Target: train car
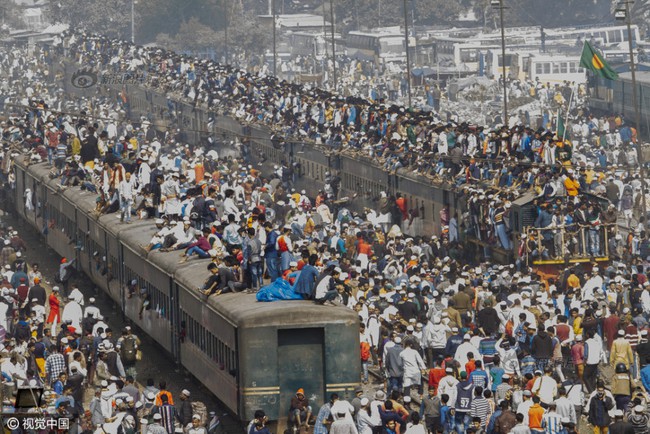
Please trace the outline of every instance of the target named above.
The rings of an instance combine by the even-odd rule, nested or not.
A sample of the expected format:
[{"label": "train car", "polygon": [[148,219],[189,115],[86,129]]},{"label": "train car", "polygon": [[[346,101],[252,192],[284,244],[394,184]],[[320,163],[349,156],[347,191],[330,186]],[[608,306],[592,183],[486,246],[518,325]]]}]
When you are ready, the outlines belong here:
[{"label": "train car", "polygon": [[565,81],[574,82],[581,84],[586,82],[586,70],[580,66],[580,56],[550,55],[541,55],[533,53],[529,58],[527,75],[530,80],[538,80],[543,83],[551,82],[551,84],[562,83]]},{"label": "train car", "polygon": [[[239,389],[241,395],[237,404],[237,414],[243,419],[250,419],[257,408],[264,408],[271,419],[280,420],[287,418],[290,400],[298,388],[304,388],[314,409],[325,403],[325,397],[334,392],[348,397],[359,383],[358,364],[359,335],[353,336],[349,331],[358,328],[358,318],[354,313],[344,309],[323,310],[321,306],[305,301],[286,303],[256,303],[254,295],[228,294],[207,300],[195,290],[202,285],[207,261],[196,261],[201,262],[178,271],[174,277],[179,287],[180,301],[179,305],[181,320],[185,322],[187,339],[181,350],[181,362],[198,378],[205,374],[205,365],[219,366],[219,370],[207,381],[224,396],[223,400],[233,405]],[[220,312],[219,321],[203,325],[195,319],[213,315],[212,312]]]},{"label": "train car", "polygon": [[[252,418],[256,409],[263,409],[281,430],[286,423],[290,400],[298,388],[304,388],[315,413],[330,393],[336,392],[347,398],[352,398],[354,389],[360,382],[358,315],[348,308],[319,306],[307,301],[258,303],[252,294],[228,294],[208,299],[197,290],[207,276],[207,260],[195,259],[186,264],[179,264],[179,251],[146,253],[142,248],[156,231],[151,220],[120,224],[119,214],[93,215],[96,194],[74,188],[60,190],[57,180],[48,178],[49,168],[46,163],[27,165],[19,159],[14,166],[17,182],[14,198],[18,215],[39,231],[46,221],[45,242],[61,255],[77,259],[76,268],[88,274],[95,284],[121,307],[123,315],[149,335],[178,362],[197,378],[242,421]],[[38,205],[34,211],[27,210],[24,194],[26,187],[38,192],[32,202]]]}]

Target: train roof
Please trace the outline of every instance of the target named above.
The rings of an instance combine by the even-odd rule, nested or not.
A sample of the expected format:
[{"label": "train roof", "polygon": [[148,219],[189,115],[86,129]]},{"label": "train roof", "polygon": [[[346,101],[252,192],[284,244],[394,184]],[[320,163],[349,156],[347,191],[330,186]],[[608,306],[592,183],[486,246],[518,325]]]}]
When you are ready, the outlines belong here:
[{"label": "train roof", "polygon": [[[208,305],[212,307],[230,322],[240,327],[254,327],[277,326],[283,328],[308,327],[332,323],[348,322],[352,325],[358,323],[358,315],[353,311],[343,307],[321,306],[309,301],[293,300],[289,301],[257,302],[255,294],[239,293],[227,293],[217,296],[212,296],[207,299]],[[190,260],[187,264],[183,264],[175,275],[176,281],[191,290],[201,287],[208,275],[206,269],[209,261],[202,261]],[[197,297],[207,298],[194,291]]]},{"label": "train roof", "polygon": [[[241,327],[258,327],[275,326],[288,328],[317,326],[332,323],[348,323],[352,326],[358,322],[358,315],[353,311],[343,307],[321,306],[309,301],[292,301],[258,302],[254,294],[240,293],[235,294],[229,293],[207,299],[207,304],[231,323]],[[172,252],[153,252],[148,254],[146,259],[163,272],[171,276],[197,298],[206,300],[197,290],[208,276],[207,267],[209,260],[198,259],[194,258],[183,264],[179,263],[181,250]],[[133,251],[141,251],[143,256],[147,255],[140,246],[148,244],[155,231],[154,220],[135,220],[130,224],[120,224],[117,213],[99,216],[98,221],[107,231],[115,236]],[[62,196],[72,203],[82,212],[87,214],[94,208],[97,194],[70,188],[61,192]],[[30,165],[29,172],[49,184],[56,184],[59,180],[49,179],[50,167],[45,163]]]}]

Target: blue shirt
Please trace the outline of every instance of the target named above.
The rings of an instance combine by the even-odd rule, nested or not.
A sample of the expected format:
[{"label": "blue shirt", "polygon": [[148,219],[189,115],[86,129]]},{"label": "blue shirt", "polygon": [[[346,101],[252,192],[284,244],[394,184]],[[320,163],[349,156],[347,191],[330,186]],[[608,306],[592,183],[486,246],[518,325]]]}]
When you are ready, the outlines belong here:
[{"label": "blue shirt", "polygon": [[487,373],[484,370],[480,369],[475,369],[470,375],[470,380],[474,385],[475,386],[479,386],[485,389],[487,387],[489,380]]},{"label": "blue shirt", "polygon": [[648,365],[642,369],[640,375],[641,373],[641,381],[647,392],[650,392],[650,365]]},{"label": "blue shirt", "polygon": [[319,274],[318,270],[313,266],[308,264],[303,267],[299,276],[295,283],[293,288],[295,293],[310,296],[314,293],[314,287],[316,279]]}]

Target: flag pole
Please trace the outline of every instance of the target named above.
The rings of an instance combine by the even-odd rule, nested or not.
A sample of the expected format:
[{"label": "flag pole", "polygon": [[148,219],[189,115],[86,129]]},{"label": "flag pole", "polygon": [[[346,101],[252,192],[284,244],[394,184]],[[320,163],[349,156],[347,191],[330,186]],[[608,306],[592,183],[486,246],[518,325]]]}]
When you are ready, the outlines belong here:
[{"label": "flag pole", "polygon": [[[566,131],[568,123],[569,118],[570,108],[571,107],[575,91],[575,87],[572,87],[572,91],[570,97],[569,103],[564,124],[564,129],[563,133],[562,142],[564,142],[566,134]],[[558,110],[558,114],[559,116],[559,112]]]}]

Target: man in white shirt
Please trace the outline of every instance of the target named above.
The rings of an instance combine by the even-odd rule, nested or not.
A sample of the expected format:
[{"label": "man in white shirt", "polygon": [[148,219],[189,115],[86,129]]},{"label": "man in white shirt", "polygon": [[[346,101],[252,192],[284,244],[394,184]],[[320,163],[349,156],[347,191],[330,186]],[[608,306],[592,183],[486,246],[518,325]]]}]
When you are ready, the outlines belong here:
[{"label": "man in white shirt", "polygon": [[426,351],[427,361],[430,368],[434,367],[434,362],[439,356],[443,356],[447,341],[447,333],[451,334],[451,330],[447,325],[443,324],[440,317],[437,316],[430,320],[425,327],[422,340],[423,347]]},{"label": "man in white shirt", "polygon": [[400,354],[403,370],[403,380],[404,396],[410,396],[410,392],[411,386],[417,386],[419,395],[422,396],[422,387],[421,383],[422,379],[422,372],[427,368],[419,353],[412,348],[412,342],[405,340],[404,344],[405,348]]},{"label": "man in white shirt", "polygon": [[592,392],[596,389],[596,381],[598,377],[599,365],[601,358],[601,354],[603,351],[602,340],[594,338],[594,334],[591,330],[588,335],[590,337],[585,341],[584,352],[585,365],[583,377],[588,394]]},{"label": "man in white shirt", "polygon": [[476,360],[482,360],[482,356],[480,355],[479,350],[475,346],[470,343],[471,336],[468,334],[464,334],[464,341],[457,349],[455,354],[454,359],[459,362],[462,370],[464,370],[465,365],[469,360],[467,354],[472,352]]},{"label": "man in white shirt", "polygon": [[553,400],[557,394],[557,383],[555,379],[551,376],[553,370],[550,366],[546,366],[544,375],[537,377],[533,383],[532,392],[539,396],[542,403],[547,405],[553,402]]},{"label": "man in white shirt", "polygon": [[131,176],[131,174],[127,172],[124,179],[119,183],[118,190],[120,199],[120,203],[121,213],[120,219],[122,222],[129,223],[131,222],[131,211],[134,199],[135,187],[135,183]]}]

